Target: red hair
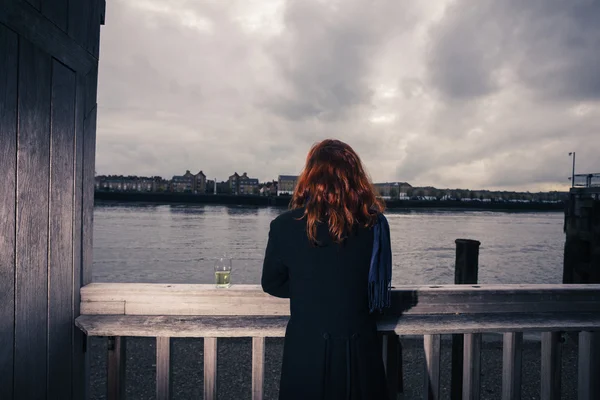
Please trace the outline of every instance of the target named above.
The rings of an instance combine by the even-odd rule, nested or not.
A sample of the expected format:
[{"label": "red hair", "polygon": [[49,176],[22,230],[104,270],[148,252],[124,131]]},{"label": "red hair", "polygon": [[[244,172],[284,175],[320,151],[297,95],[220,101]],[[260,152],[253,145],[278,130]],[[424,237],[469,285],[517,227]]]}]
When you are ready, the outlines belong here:
[{"label": "red hair", "polygon": [[356,226],[371,227],[377,222],[377,213],[383,212],[385,206],[382,200],[376,196],[376,192],[366,172],[358,155],[349,145],[338,140],[328,139],[314,145],[310,150],[307,157],[305,167],[298,180],[290,205],[291,209],[305,208],[304,215],[307,221],[307,234],[310,241],[316,243],[317,223],[328,222],[330,236],[339,244]]}]

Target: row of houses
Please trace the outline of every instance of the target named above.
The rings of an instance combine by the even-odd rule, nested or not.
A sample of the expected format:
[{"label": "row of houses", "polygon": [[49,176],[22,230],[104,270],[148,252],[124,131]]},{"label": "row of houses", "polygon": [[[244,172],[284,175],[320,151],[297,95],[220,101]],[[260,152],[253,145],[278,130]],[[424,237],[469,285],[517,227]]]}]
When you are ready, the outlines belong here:
[{"label": "row of houses", "polygon": [[159,176],[149,177],[114,175],[99,175],[95,177],[95,190],[100,191],[124,191],[147,192],[168,192],[202,194],[210,193],[219,194],[252,195],[277,196],[293,193],[297,180],[297,176],[281,175],[277,181],[259,183],[259,179],[250,177],[246,172],[239,174],[235,172],[225,181],[209,180],[204,172],[200,171],[195,174],[187,170],[184,174],[173,176],[169,181]]}]

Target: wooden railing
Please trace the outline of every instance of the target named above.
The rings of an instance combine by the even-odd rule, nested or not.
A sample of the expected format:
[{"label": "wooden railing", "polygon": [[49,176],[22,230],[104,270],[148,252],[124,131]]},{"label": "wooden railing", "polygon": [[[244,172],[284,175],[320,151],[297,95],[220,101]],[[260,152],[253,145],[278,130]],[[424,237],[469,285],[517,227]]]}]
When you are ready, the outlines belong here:
[{"label": "wooden railing", "polygon": [[[524,332],[542,332],[541,349],[541,399],[560,399],[560,357],[559,344],[561,332],[579,331],[578,398],[588,400],[600,399],[599,383],[600,369],[600,285],[453,285],[440,286],[403,287],[393,292],[392,308],[378,319],[378,330],[401,335],[424,335],[425,368],[424,399],[440,399],[440,372],[441,334],[464,334],[463,399],[478,399],[480,387],[480,353],[482,332],[498,332],[504,334],[502,387],[503,399],[519,399],[521,382],[521,351]],[[217,337],[252,337],[252,400],[263,399],[265,337],[280,337],[284,335],[289,313],[289,301],[266,295],[258,286],[234,285],[228,289],[217,289],[212,285],[138,284],[109,284],[93,283],[81,289],[81,314],[75,324],[88,335],[109,337],[108,372],[108,399],[124,398],[125,336],[156,337],[156,393],[159,400],[171,398],[171,337],[204,337],[204,400],[217,399]],[[391,365],[389,360],[387,371],[391,376]]]}]

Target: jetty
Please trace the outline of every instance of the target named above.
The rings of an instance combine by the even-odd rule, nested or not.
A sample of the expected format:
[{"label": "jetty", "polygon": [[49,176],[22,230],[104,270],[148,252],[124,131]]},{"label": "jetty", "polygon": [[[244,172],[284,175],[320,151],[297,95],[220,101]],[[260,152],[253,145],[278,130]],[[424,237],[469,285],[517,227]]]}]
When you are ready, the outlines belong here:
[{"label": "jetty", "polygon": [[[4,174],[0,194],[0,399],[15,400],[43,399],[80,400],[89,398],[89,343],[92,336],[105,337],[108,342],[108,399],[124,398],[125,350],[128,337],[156,337],[156,398],[170,399],[172,363],[171,344],[174,337],[204,337],[204,399],[217,399],[216,370],[218,338],[227,337],[252,337],[252,399],[263,398],[265,338],[282,336],[290,308],[285,300],[268,297],[258,287],[235,285],[225,291],[203,285],[100,284],[91,282],[98,69],[100,30],[105,14],[105,0],[0,0],[0,170]],[[541,332],[541,399],[560,398],[560,344],[562,332],[577,333],[578,350],[577,398],[591,400],[600,398],[599,381],[600,284],[543,285],[472,285],[395,288],[392,308],[378,320],[390,394],[397,394],[399,371],[397,335],[423,335],[426,360],[422,395],[432,400],[440,397],[440,334],[454,334],[463,336],[462,399],[480,399],[480,352],[483,332],[503,333],[503,399],[520,399],[523,332]]]}]

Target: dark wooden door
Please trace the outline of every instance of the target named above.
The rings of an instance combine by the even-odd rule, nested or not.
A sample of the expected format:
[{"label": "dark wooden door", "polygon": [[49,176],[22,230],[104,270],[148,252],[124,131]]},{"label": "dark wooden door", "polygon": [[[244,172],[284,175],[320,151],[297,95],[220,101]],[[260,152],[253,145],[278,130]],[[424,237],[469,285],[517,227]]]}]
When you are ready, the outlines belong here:
[{"label": "dark wooden door", "polygon": [[105,5],[104,0],[0,0],[0,361],[0,399],[85,399],[87,368],[84,337],[74,326],[74,320],[79,314],[79,288],[91,280],[93,190],[96,122],[96,97],[100,26],[103,22]]}]

